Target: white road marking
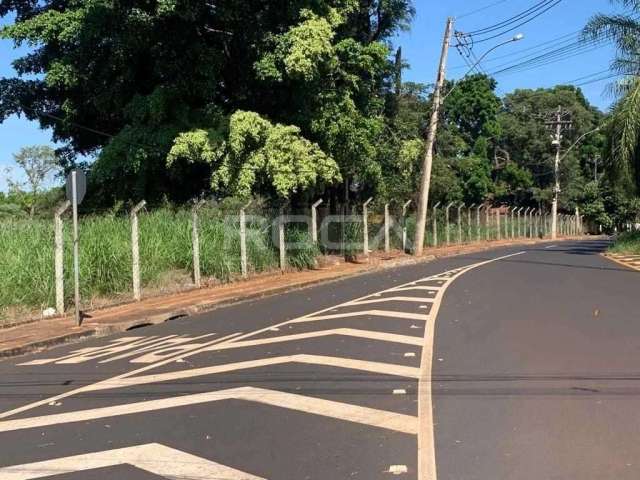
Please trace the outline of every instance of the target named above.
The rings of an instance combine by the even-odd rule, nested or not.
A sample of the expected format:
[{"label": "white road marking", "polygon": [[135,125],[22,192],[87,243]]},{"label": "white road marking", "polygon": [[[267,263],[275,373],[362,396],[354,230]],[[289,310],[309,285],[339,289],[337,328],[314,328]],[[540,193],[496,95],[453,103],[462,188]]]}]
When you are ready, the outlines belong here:
[{"label": "white road marking", "polygon": [[226,480],[265,480],[253,475],[156,443],[148,444],[60,458],[44,461],[0,468],[0,477],[4,480],[31,480],[51,476],[90,470],[126,464],[168,479],[174,479],[209,480],[213,479]]},{"label": "white road marking", "polygon": [[[359,315],[370,315],[374,312],[385,312],[396,318],[406,318],[426,320],[423,352],[419,374],[418,397],[418,425],[415,431],[418,435],[418,478],[436,480],[436,472],[431,389],[434,331],[436,317],[445,292],[449,285],[460,276],[472,269],[526,252],[512,254],[449,271],[446,277],[442,274],[425,278],[356,299],[268,327],[244,334],[236,334],[210,342],[206,345],[142,368],[106,380],[37,402],[0,414],[1,419],[45,404],[50,401],[68,397],[82,392],[112,388],[114,384],[134,384],[141,381],[154,381],[166,374],[132,377],[142,372],[207,351],[215,344],[222,346],[246,340],[275,328],[294,323]],[[385,294],[411,290],[427,292],[434,295],[427,301],[434,301],[429,315],[420,315],[417,319],[414,314],[381,310],[374,310],[362,312],[350,312],[346,314],[327,315],[326,312],[335,311],[343,306],[380,297]],[[345,360],[356,363],[360,361],[330,357],[322,357],[323,365],[332,364],[327,359],[333,358],[335,362],[341,362],[338,366],[345,367]],[[385,367],[384,373],[389,373],[389,364],[370,362],[362,362],[362,366],[368,363],[367,369],[375,365],[375,369]],[[393,368],[410,369],[410,374],[404,376],[414,377],[415,370],[410,367],[396,366]],[[294,356],[301,360],[304,356],[313,363],[317,360],[308,355]],[[417,283],[438,281],[439,285],[421,285]],[[30,419],[20,419],[1,423],[0,427],[12,422],[26,421]],[[61,415],[68,415],[69,421],[74,421],[73,416],[77,411]],[[178,401],[184,396],[173,399],[166,399],[167,402]],[[170,372],[174,374],[187,375],[189,371],[183,372]],[[390,412],[382,412],[386,415],[398,416]],[[357,418],[349,414],[345,420]],[[279,392],[273,393],[283,395],[292,395]],[[360,410],[364,407],[349,406]],[[202,373],[205,369],[193,369]],[[209,392],[213,395],[220,392]]]},{"label": "white road marking", "polygon": [[18,419],[0,422],[0,432],[5,432],[63,424],[83,422],[109,417],[129,415],[224,400],[243,400],[337,419],[410,434],[417,434],[418,423],[417,417],[339,402],[255,387],[240,387],[224,390],[152,400],[44,416]]},{"label": "white road marking", "polygon": [[[124,337],[112,340],[106,345],[98,347],[90,347],[74,350],[70,354],[54,358],[44,358],[18,364],[18,366],[23,366],[44,365],[83,355],[87,355],[92,353],[97,355],[107,350],[112,351],[112,349],[117,348],[125,344],[125,349],[130,348],[141,343],[152,343],[158,340],[157,336],[147,337],[148,338],[136,336],[138,337]],[[170,338],[176,335],[171,335],[163,338]]]},{"label": "white road marking", "polygon": [[[135,370],[127,372],[93,384],[81,387],[41,400],[4,412],[0,414],[0,419],[4,418],[48,404],[51,401],[56,401],[65,398],[87,391],[91,391],[94,386],[129,377],[134,375],[175,361],[187,357],[191,352],[182,352],[180,354],[161,361],[155,364],[145,366]],[[220,343],[241,335],[241,333],[234,333],[208,342],[207,346],[220,342]],[[201,349],[194,349],[194,351],[203,350]]]},{"label": "white road marking", "polygon": [[388,473],[390,473],[394,475],[398,475],[403,474],[408,472],[408,469],[406,465],[391,465],[389,468]]},{"label": "white road marking", "polygon": [[324,337],[333,335],[346,336],[391,342],[410,345],[422,346],[423,342],[421,337],[411,336],[375,331],[371,331],[347,328],[339,328],[335,329],[317,331],[288,335],[264,338],[253,340],[247,340],[221,344],[210,347],[205,351],[216,351],[256,346],[316,338]]},{"label": "white road marking", "polygon": [[146,384],[156,383],[230,372],[273,365],[279,365],[289,363],[300,363],[351,369],[373,373],[398,376],[417,379],[419,375],[419,369],[415,367],[337,357],[301,354],[294,355],[273,357],[219,365],[141,376],[136,376],[97,383],[86,387],[84,392],[115,389]]},{"label": "white road marking", "polygon": [[406,394],[406,390],[404,389],[394,389],[392,393],[395,395],[404,395]]},{"label": "white road marking", "polygon": [[397,287],[391,290],[391,291],[395,292],[402,291],[412,291],[410,290],[428,291],[433,292],[434,294],[438,292],[439,291],[439,287],[431,286],[426,286],[414,285],[412,286],[403,286]]},{"label": "white road marking", "polygon": [[362,316],[366,315],[371,316],[379,316],[393,318],[395,318],[427,321],[430,315],[413,313],[382,310],[363,310],[365,311],[353,312],[349,312],[327,315],[308,317],[293,320],[291,323],[298,323],[316,321],[334,319]]},{"label": "white road marking", "polygon": [[385,297],[377,298],[369,300],[362,300],[349,302],[342,306],[360,305],[367,304],[389,302],[393,301],[402,302],[407,302],[422,303],[427,302],[430,300],[419,297],[414,297],[397,296],[393,297]]},{"label": "white road marking", "polygon": [[418,387],[418,416],[419,420],[418,443],[418,479],[437,480],[434,424],[433,419],[432,380],[432,372],[435,331],[435,324],[442,300],[447,289],[457,278],[474,269],[497,261],[526,253],[524,251],[473,264],[458,270],[456,274],[451,277],[435,297],[430,313],[430,317],[425,327],[425,341],[422,351],[419,382]]},{"label": "white road marking", "polygon": [[549,249],[557,247],[559,245],[552,245],[544,247],[545,249]]}]

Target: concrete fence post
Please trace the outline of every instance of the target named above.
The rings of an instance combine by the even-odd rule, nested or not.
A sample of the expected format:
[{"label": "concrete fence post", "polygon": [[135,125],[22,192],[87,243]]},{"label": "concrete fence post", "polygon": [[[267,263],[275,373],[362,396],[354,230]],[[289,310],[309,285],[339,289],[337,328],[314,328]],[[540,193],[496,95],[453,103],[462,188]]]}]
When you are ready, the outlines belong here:
[{"label": "concrete fence post", "polygon": [[201,282],[200,248],[198,218],[198,210],[206,203],[202,199],[198,201],[194,201],[194,204],[192,208],[192,243],[193,265],[193,277],[194,283],[197,288],[200,288]]},{"label": "concrete fence post", "polygon": [[481,221],[480,212],[484,207],[484,205],[480,205],[477,207],[476,214],[476,241],[479,242],[481,241]]},{"label": "concrete fence post", "polygon": [[323,203],[323,199],[320,199],[311,205],[311,237],[314,244],[318,243],[317,219],[317,207]]},{"label": "concrete fence post", "polygon": [[445,229],[446,245],[449,246],[450,244],[450,214],[449,216],[450,208],[453,206],[455,202],[451,202],[446,206],[445,213]]},{"label": "concrete fence post", "polygon": [[515,222],[514,224],[515,218],[515,213],[516,207],[511,207],[511,239],[515,239]]},{"label": "concrete fence post", "polygon": [[434,247],[438,247],[438,239],[437,218],[437,210],[441,203],[442,202],[437,202],[433,207],[433,220],[432,218],[433,225],[433,243]]},{"label": "concrete fence post", "polygon": [[407,253],[407,233],[406,218],[407,210],[412,201],[413,200],[409,200],[403,204],[402,209],[402,244],[403,252]]},{"label": "concrete fence post", "polygon": [[536,211],[535,207],[530,211],[529,216],[529,236],[530,238],[534,238],[535,234],[534,229],[534,215]]},{"label": "concrete fence post", "polygon": [[523,236],[524,238],[528,238],[528,214],[531,209],[531,207],[527,207],[524,212],[523,225]]},{"label": "concrete fence post", "polygon": [[461,211],[465,204],[463,203],[462,203],[458,206],[457,211],[457,227],[458,233],[457,231],[458,237],[458,244],[462,244],[462,232],[461,215]]},{"label": "concrete fence post", "polygon": [[516,210],[517,216],[517,237],[520,238],[521,238],[522,234],[521,229],[521,212],[523,208],[524,207],[520,207]]},{"label": "concrete fence post", "polygon": [[502,237],[501,230],[501,206],[497,206],[499,207],[496,210],[496,238],[497,240],[501,240],[501,235]]},{"label": "concrete fence post", "polygon": [[60,315],[64,315],[64,249],[63,226],[62,216],[66,210],[70,207],[71,202],[65,201],[55,210],[54,215],[54,260],[56,311]]},{"label": "concrete fence post", "polygon": [[133,207],[130,213],[131,223],[131,236],[132,258],[132,269],[133,291],[134,300],[139,301],[141,297],[140,260],[139,251],[139,236],[138,213],[146,205],[146,201],[143,200]]},{"label": "concrete fence post", "polygon": [[507,206],[506,209],[504,219],[504,239],[507,240],[509,239],[509,215],[510,207]]},{"label": "concrete fence post", "polygon": [[389,207],[389,203],[384,204],[384,249],[385,253],[390,253],[390,222]]},{"label": "concrete fence post", "polygon": [[283,272],[286,268],[287,263],[286,258],[286,252],[285,229],[285,218],[284,209],[280,207],[278,218],[278,240],[279,246],[280,268]]},{"label": "concrete fence post", "polygon": [[368,230],[368,206],[373,199],[371,196],[362,206],[363,212],[363,254],[368,257],[369,254]]},{"label": "concrete fence post", "polygon": [[246,216],[245,207],[241,208],[239,214],[240,243],[241,274],[243,278],[247,278],[248,274],[247,248],[246,233]]},{"label": "concrete fence post", "polygon": [[472,233],[472,222],[471,213],[476,204],[475,203],[471,205],[470,206],[467,211],[467,243],[471,243]]},{"label": "concrete fence post", "polygon": [[485,231],[486,241],[490,240],[490,221],[491,211],[490,213],[491,208],[488,204],[485,210],[485,225],[486,233]]}]

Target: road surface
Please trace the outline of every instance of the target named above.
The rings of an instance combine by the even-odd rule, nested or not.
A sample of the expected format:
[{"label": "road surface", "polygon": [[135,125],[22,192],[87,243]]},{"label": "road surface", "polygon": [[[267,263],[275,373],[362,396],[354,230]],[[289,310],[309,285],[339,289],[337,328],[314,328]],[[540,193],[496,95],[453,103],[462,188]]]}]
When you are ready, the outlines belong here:
[{"label": "road surface", "polygon": [[607,242],[594,240],[500,249],[360,276],[277,296],[228,307],[209,313],[0,362],[0,480],[150,479],[423,479],[640,479],[640,314],[640,276],[598,255]]}]

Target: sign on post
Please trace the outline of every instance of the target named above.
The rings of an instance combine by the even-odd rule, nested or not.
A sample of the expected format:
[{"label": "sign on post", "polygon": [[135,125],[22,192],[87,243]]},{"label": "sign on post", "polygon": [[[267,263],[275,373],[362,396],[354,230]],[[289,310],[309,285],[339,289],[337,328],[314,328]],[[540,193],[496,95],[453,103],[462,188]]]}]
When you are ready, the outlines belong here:
[{"label": "sign on post", "polygon": [[78,206],[83,200],[85,196],[87,187],[86,175],[82,170],[74,169],[68,174],[66,182],[66,193],[67,199],[71,202],[73,214],[73,246],[74,268],[74,288],[75,318],[77,326],[81,325],[80,306],[79,266],[78,220]]}]

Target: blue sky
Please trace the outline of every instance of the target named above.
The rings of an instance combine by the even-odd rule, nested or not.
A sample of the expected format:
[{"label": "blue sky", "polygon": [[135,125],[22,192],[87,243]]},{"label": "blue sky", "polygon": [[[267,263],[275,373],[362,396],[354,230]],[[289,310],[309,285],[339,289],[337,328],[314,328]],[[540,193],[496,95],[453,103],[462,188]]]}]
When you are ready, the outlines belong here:
[{"label": "blue sky", "polygon": [[[456,30],[473,31],[497,23],[527,9],[539,0],[414,0],[417,13],[411,31],[403,33],[396,39],[396,43],[402,46],[405,59],[410,63],[411,69],[405,73],[405,80],[426,83],[434,82],[446,18],[450,16],[459,16],[494,3],[499,4],[475,14],[460,18],[456,23]],[[609,0],[563,0],[560,4],[535,20],[519,29],[525,36],[525,40],[501,47],[483,60],[482,65],[487,71],[503,63],[512,62],[520,56],[530,53],[520,51],[581,29],[594,12],[609,12],[614,11]],[[549,87],[607,69],[614,52],[609,45],[576,57],[529,71],[498,77],[500,93],[510,92],[517,88]],[[0,124],[0,191],[6,190],[6,181],[2,173],[5,167],[13,165],[12,153],[27,145],[50,143],[50,133],[40,129],[36,123],[13,117]],[[611,104],[612,98],[604,92],[608,81],[582,86],[585,95],[591,102],[604,110]],[[11,61],[25,51],[14,50],[11,42],[0,40],[0,77],[13,76]],[[455,78],[467,72],[463,60],[453,48],[449,58],[448,78]],[[503,39],[499,38],[476,46],[475,50],[478,57]],[[8,23],[9,18],[0,20],[0,25]],[[501,59],[496,58],[504,55],[511,55]]]}]

